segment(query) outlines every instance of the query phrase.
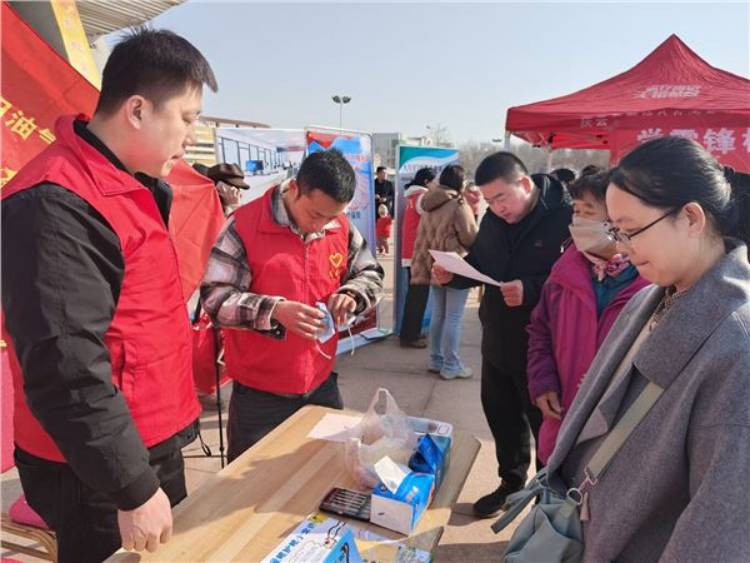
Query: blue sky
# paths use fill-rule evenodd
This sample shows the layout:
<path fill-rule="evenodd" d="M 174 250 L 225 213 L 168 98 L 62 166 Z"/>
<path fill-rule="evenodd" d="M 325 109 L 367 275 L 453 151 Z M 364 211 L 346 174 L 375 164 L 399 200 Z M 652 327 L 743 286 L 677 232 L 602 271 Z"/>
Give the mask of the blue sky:
<path fill-rule="evenodd" d="M 674 32 L 711 64 L 746 77 L 750 74 L 750 19 L 748 3 L 449 3 L 298 3 L 214 2 L 189 0 L 154 19 L 155 27 L 168 28 L 186 37 L 206 54 L 219 80 L 219 94 L 206 94 L 203 113 L 262 122 L 284 128 L 338 124 L 338 106 L 331 101 L 331 94 L 349 94 L 353 101 L 344 108 L 343 127 L 375 132 L 401 131 L 408 135 L 424 134 L 426 124 L 445 124 L 456 142 L 485 141 L 502 135 L 506 108 L 575 91 L 630 68 Z"/>

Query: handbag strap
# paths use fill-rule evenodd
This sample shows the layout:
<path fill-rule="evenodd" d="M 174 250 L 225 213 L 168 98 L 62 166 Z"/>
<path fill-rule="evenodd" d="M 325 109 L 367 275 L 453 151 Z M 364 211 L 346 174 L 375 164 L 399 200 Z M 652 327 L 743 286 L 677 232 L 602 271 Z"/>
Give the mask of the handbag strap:
<path fill-rule="evenodd" d="M 520 491 L 507 496 L 502 516 L 491 526 L 493 532 L 498 533 L 512 523 L 516 518 L 525 508 L 529 504 L 538 497 L 539 497 L 543 490 L 543 486 L 540 480 L 540 476 L 538 475 L 528 483 L 526 487 Z M 546 467 L 541 470 L 546 473 Z"/>
<path fill-rule="evenodd" d="M 595 453 L 585 468 L 586 479 L 593 486 L 603 475 L 616 454 L 661 395 L 664 389 L 650 381 L 608 434 Z M 632 371 L 635 357 L 649 333 L 649 322 L 646 322 L 620 364 L 609 386 L 603 396 L 607 395 L 612 387 L 622 378 Z"/>
<path fill-rule="evenodd" d="M 650 381 L 645 388 L 639 395 L 635 402 L 630 406 L 615 426 L 609 433 L 587 465 L 586 470 L 587 477 L 592 479 L 594 483 L 604 474 L 613 458 L 638 425 L 642 421 L 664 391 L 664 389 Z"/>

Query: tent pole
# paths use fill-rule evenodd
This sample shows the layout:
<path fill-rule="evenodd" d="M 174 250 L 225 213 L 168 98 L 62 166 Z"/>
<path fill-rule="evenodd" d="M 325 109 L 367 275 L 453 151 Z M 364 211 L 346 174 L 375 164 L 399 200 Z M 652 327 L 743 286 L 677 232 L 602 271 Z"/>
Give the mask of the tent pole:
<path fill-rule="evenodd" d="M 510 131 L 505 131 L 504 140 L 504 151 L 509 152 L 511 152 L 511 143 L 510 141 L 511 135 Z"/>
<path fill-rule="evenodd" d="M 551 172 L 552 166 L 553 148 L 549 145 L 546 147 L 547 155 L 546 169 L 545 172 L 547 173 Z"/>

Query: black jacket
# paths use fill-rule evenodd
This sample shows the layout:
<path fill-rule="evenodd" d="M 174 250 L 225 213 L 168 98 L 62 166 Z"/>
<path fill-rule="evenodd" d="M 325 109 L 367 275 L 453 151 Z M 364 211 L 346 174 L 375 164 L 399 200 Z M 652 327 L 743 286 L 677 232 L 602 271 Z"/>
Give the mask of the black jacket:
<path fill-rule="evenodd" d="M 483 328 L 482 343 L 483 358 L 489 361 L 498 369 L 510 373 L 525 373 L 528 336 L 526 329 L 532 311 L 539 299 L 542 287 L 548 276 L 552 266 L 561 254 L 561 245 L 569 236 L 568 227 L 571 221 L 572 211 L 564 188 L 557 180 L 545 174 L 538 174 L 531 177 L 541 191 L 539 199 L 533 210 L 519 223 L 510 225 L 489 210 L 483 217 L 475 243 L 465 260 L 481 272 L 499 281 L 522 280 L 524 288 L 523 303 L 520 307 L 507 307 L 498 286 L 486 285 L 479 313 Z M 467 288 L 479 284 L 475 281 L 458 276 L 449 285 L 456 288 Z"/>
<path fill-rule="evenodd" d="M 384 204 L 388 207 L 390 216 L 393 216 L 393 210 L 395 191 L 393 183 L 388 180 L 380 182 L 376 179 L 374 182 L 375 200 L 375 215 L 377 218 L 377 206 L 380 204 Z"/>
<path fill-rule="evenodd" d="M 38 406 L 34 413 L 60 449 L 74 472 L 89 488 L 109 494 L 120 509 L 129 510 L 141 505 L 157 491 L 160 482 L 149 463 L 170 454 L 196 438 L 197 421 L 181 432 L 147 450 L 138 434 L 124 398 L 113 385 L 109 354 L 104 343 L 104 336 L 113 318 L 124 276 L 125 265 L 118 238 L 104 218 L 88 203 L 62 186 L 45 183 L 13 195 L 2 202 L 2 305 L 5 325 L 12 338 L 24 376 L 26 399 Z M 136 178 L 151 190 L 166 224 L 168 220 L 172 197 L 171 188 L 163 182 L 137 173 Z M 110 150 L 80 122 L 76 122 L 75 132 L 103 154 L 116 168 L 126 169 Z M 26 454 L 24 458 L 40 466 L 53 466 L 57 463 Z"/>

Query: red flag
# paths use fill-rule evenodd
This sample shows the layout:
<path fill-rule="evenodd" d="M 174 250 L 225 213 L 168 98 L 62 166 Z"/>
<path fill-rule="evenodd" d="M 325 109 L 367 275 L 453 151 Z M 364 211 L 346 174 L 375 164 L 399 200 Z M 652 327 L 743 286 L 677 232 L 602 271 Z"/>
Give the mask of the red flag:
<path fill-rule="evenodd" d="M 92 114 L 98 98 L 98 91 L 62 57 L 43 40 L 7 3 L 2 2 L 2 72 L 0 80 L 0 118 L 2 122 L 2 154 L 0 158 L 0 186 L 4 185 L 20 168 L 54 140 L 53 127 L 58 116 L 66 114 Z M 210 250 L 224 221 L 221 205 L 212 182 L 181 161 L 167 179 L 175 192 L 170 221 L 170 230 L 173 236 L 178 255 L 183 292 L 187 300 L 200 282 Z"/>
<path fill-rule="evenodd" d="M 179 269 L 186 302 L 195 290 L 202 279 L 211 249 L 225 223 L 225 218 L 220 201 L 212 181 L 194 170 L 191 166 L 182 161 L 174 167 L 168 179 L 173 189 L 174 196 L 170 218 L 170 232 L 175 243 L 179 260 Z"/>

